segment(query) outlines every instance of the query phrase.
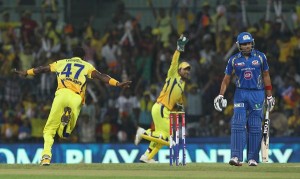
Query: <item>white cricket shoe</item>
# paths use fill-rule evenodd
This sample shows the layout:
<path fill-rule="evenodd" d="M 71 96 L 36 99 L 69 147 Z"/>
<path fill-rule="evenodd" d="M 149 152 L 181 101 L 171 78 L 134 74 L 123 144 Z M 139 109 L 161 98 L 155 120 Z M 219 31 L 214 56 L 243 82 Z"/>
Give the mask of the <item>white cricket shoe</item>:
<path fill-rule="evenodd" d="M 252 159 L 248 161 L 248 165 L 251 166 L 257 166 L 259 164 L 254 160 Z"/>
<path fill-rule="evenodd" d="M 242 162 L 239 161 L 237 157 L 232 157 L 229 162 L 230 165 L 235 166 L 242 166 Z"/>
<path fill-rule="evenodd" d="M 158 163 L 156 160 L 152 159 L 149 160 L 147 156 L 144 154 L 140 157 L 140 162 L 145 163 Z"/>
<path fill-rule="evenodd" d="M 138 145 L 142 139 L 142 136 L 140 135 L 144 134 L 145 131 L 146 130 L 140 127 L 138 127 L 136 134 L 135 140 L 134 143 L 136 145 Z"/>

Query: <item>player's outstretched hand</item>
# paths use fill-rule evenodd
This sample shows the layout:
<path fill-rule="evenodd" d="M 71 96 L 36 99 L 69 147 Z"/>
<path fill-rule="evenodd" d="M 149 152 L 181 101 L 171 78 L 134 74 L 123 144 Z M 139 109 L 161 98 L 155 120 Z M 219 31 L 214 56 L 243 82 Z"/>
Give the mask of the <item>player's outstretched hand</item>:
<path fill-rule="evenodd" d="M 133 82 L 131 81 L 126 81 L 124 82 L 120 82 L 116 85 L 119 87 L 124 88 L 129 88 L 131 83 Z"/>
<path fill-rule="evenodd" d="M 11 70 L 12 72 L 17 74 L 21 77 L 26 77 L 27 75 L 27 71 L 19 71 L 15 68 Z"/>
<path fill-rule="evenodd" d="M 177 50 L 181 52 L 184 52 L 185 46 L 188 42 L 189 40 L 189 39 L 182 35 L 181 35 L 179 39 L 177 41 Z"/>

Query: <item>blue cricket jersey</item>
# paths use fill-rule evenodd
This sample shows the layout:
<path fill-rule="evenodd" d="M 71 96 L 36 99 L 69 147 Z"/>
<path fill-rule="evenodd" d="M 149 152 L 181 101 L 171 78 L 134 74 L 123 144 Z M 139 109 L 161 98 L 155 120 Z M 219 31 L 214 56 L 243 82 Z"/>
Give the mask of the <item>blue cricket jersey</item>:
<path fill-rule="evenodd" d="M 250 55 L 248 59 L 247 59 L 243 56 L 241 52 L 238 53 L 234 55 L 229 58 L 228 63 L 225 70 L 225 74 L 230 75 L 234 73 L 236 76 L 236 87 L 239 88 L 244 89 L 259 90 L 263 90 L 264 88 L 263 76 L 262 75 L 263 71 L 267 71 L 270 69 L 269 68 L 265 54 L 257 50 L 252 50 Z"/>

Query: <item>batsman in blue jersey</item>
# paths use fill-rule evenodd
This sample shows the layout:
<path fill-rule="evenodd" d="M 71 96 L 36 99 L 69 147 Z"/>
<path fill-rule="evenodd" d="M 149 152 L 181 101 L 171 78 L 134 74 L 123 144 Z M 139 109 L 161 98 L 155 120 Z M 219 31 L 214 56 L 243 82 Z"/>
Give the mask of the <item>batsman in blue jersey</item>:
<path fill-rule="evenodd" d="M 269 72 L 269 68 L 265 54 L 259 51 L 254 49 L 254 40 L 251 34 L 247 32 L 243 32 L 238 35 L 236 44 L 240 52 L 230 57 L 225 70 L 225 75 L 221 84 L 219 95 L 214 100 L 214 106 L 217 111 L 220 111 L 227 106 L 227 100 L 223 97 L 230 82 L 231 76 L 235 74 L 236 80 L 235 79 L 236 88 L 234 98 L 234 113 L 231 120 L 231 158 L 228 164 L 235 166 L 241 166 L 243 159 L 243 150 L 247 142 L 247 160 L 249 166 L 257 166 L 257 162 L 259 161 L 259 154 L 262 135 L 262 127 L 263 113 L 265 98 L 265 92 L 266 94 L 266 101 L 267 107 L 270 111 L 274 108 L 275 102 L 275 98 L 272 97 L 272 87 Z"/>

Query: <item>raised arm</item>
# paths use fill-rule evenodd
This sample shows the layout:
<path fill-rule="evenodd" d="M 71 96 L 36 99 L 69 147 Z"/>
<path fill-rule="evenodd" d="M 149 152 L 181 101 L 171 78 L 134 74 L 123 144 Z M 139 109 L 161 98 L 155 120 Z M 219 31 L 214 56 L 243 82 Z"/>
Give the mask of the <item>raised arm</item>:
<path fill-rule="evenodd" d="M 101 80 L 103 82 L 108 84 L 112 86 L 118 86 L 116 87 L 126 88 L 130 87 L 131 81 L 120 82 L 106 74 L 102 73 L 98 72 L 100 71 L 94 70 L 92 73 L 91 77 L 97 79 Z"/>
<path fill-rule="evenodd" d="M 178 65 L 179 57 L 181 52 L 184 52 L 185 48 L 185 45 L 188 43 L 189 39 L 185 37 L 182 34 L 179 39 L 177 41 L 177 48 L 174 53 L 172 59 L 170 67 L 168 71 L 168 77 L 173 76 L 175 74 L 177 74 L 178 69 Z"/>
<path fill-rule="evenodd" d="M 19 76 L 26 77 L 28 75 L 33 76 L 37 74 L 44 73 L 46 73 L 51 72 L 50 67 L 51 66 L 47 65 L 45 66 L 41 66 L 34 68 L 29 69 L 25 71 L 19 71 L 15 69 L 13 69 L 13 72 L 19 74 Z"/>

